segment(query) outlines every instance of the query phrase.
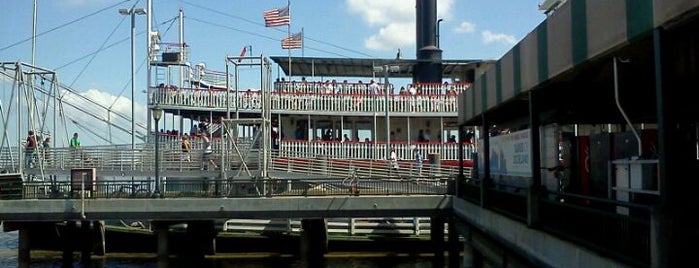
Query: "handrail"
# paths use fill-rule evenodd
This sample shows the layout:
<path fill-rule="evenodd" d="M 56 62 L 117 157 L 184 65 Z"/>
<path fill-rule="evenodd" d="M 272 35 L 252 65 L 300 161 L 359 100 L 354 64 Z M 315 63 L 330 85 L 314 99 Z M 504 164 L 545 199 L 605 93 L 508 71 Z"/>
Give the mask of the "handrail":
<path fill-rule="evenodd" d="M 346 174 L 346 170 L 335 170 L 337 166 L 346 169 L 350 166 L 364 167 L 365 172 L 369 167 L 374 174 L 412 176 L 419 173 L 418 166 L 410 153 L 412 145 L 438 159 L 424 160 L 422 170 L 424 175 L 441 174 L 456 174 L 458 170 L 458 163 L 454 163 L 454 156 L 458 156 L 459 144 L 398 144 L 392 145 L 398 153 L 400 170 L 390 172 L 387 159 L 372 157 L 375 149 L 385 150 L 386 144 L 362 143 L 320 142 L 282 141 L 279 149 L 273 151 L 273 156 L 270 163 L 275 170 L 313 171 L 322 168 L 326 168 L 323 172 L 330 174 Z M 78 151 L 67 148 L 40 148 L 37 154 L 38 166 L 44 170 L 60 170 L 89 167 L 96 168 L 100 171 L 138 171 L 145 172 L 154 170 L 155 162 L 154 143 L 139 144 L 132 150 L 129 145 L 85 146 Z M 159 148 L 161 152 L 160 163 L 161 170 L 197 170 L 201 168 L 201 157 L 204 149 L 200 142 L 196 142 L 196 138 L 192 139 L 189 157 L 183 156 L 179 138 L 172 136 L 164 136 Z M 19 170 L 18 161 L 12 161 L 23 151 L 13 148 L 0 148 L 0 168 L 9 171 Z M 237 146 L 245 151 L 252 150 L 246 157 L 245 162 L 259 164 L 261 160 L 256 152 L 258 151 L 249 140 L 242 139 L 237 142 Z M 214 155 L 221 159 L 224 148 L 220 140 L 212 140 Z M 233 157 L 230 164 L 232 170 L 244 160 Z M 467 147 L 468 151 L 476 149 Z"/>
<path fill-rule="evenodd" d="M 399 160 L 399 170 L 391 169 L 388 161 L 384 159 L 353 159 L 337 155 L 320 154 L 310 151 L 306 152 L 296 151 L 274 150 L 268 164 L 271 170 L 315 175 L 328 178 L 344 177 L 352 168 L 360 168 L 359 175 L 367 177 L 402 178 L 431 178 L 452 177 L 458 174 L 458 166 L 427 163 L 419 165 L 412 160 Z M 76 168 L 95 168 L 98 173 L 110 172 L 115 173 L 134 172 L 149 173 L 155 170 L 154 144 L 141 144 L 132 150 L 129 146 L 85 146 L 78 150 L 67 148 L 51 148 L 47 150 L 41 149 L 37 155 L 40 165 L 26 170 L 30 175 L 49 177 Z M 202 159 L 204 149 L 197 143 L 192 143 L 191 153 L 185 156 L 180 147 L 179 141 L 173 140 L 160 143 L 161 152 L 159 160 L 160 171 L 190 172 L 181 175 L 192 177 L 200 176 L 199 171 L 204 167 Z M 247 155 L 230 157 L 224 170 L 239 170 L 243 161 L 250 170 L 258 170 L 262 165 L 258 150 L 253 144 L 242 141 L 237 144 L 243 151 L 251 150 Z M 18 163 L 12 160 L 12 155 L 22 152 L 3 148 L 0 152 L 0 168 L 9 171 L 19 170 Z M 222 159 L 224 149 L 219 142 L 215 141 L 213 148 L 215 159 Z"/>
<path fill-rule="evenodd" d="M 260 179 L 256 178 L 244 179 L 210 179 L 203 182 L 201 178 L 173 178 L 162 184 L 159 190 L 159 196 L 166 198 L 234 198 L 269 197 L 332 196 L 349 196 L 349 187 L 344 185 L 341 178 L 303 177 L 305 178 L 272 178 Z M 18 191 L 23 199 L 72 199 L 81 200 L 84 194 L 84 199 L 148 199 L 154 197 L 154 180 L 147 178 L 131 180 L 104 178 L 91 182 L 87 181 L 84 187 L 75 184 L 67 179 L 62 179 L 39 181 L 24 181 Z M 405 179 L 401 180 L 376 176 L 363 178 L 357 184 L 363 196 L 441 195 L 448 194 L 449 185 L 454 178 L 448 176 L 419 179 Z M 0 200 L 9 199 L 17 199 L 16 193 L 2 191 L 0 195 Z M 146 185 L 141 187 L 131 195 L 123 191 L 130 185 Z M 85 191 L 79 189 L 91 189 Z"/>

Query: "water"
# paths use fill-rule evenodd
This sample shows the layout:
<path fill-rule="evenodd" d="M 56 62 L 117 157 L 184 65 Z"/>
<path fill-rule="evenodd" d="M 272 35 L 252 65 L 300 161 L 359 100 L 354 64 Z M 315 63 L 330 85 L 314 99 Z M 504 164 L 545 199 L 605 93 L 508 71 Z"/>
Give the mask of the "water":
<path fill-rule="evenodd" d="M 17 250 L 18 244 L 17 231 L 13 232 L 0 232 L 0 267 L 17 267 Z"/>
<path fill-rule="evenodd" d="M 294 256 L 286 254 L 263 253 L 247 254 L 221 254 L 201 260 L 170 259 L 168 267 L 193 267 L 195 264 L 197 268 L 220 267 L 263 268 L 303 267 L 346 268 L 388 268 L 392 267 L 399 268 L 422 268 L 432 267 L 431 257 L 427 255 L 415 255 L 372 253 L 344 253 L 334 252 L 327 255 L 323 264 L 315 265 L 308 265 L 299 260 Z M 108 254 L 104 257 L 93 256 L 93 267 L 115 267 L 126 268 L 159 267 L 154 254 L 130 254 Z M 18 267 L 17 257 L 18 236 L 16 232 L 0 232 L 0 267 Z M 32 251 L 32 259 L 30 267 L 62 267 L 61 252 Z M 73 267 L 81 267 L 77 253 Z"/>

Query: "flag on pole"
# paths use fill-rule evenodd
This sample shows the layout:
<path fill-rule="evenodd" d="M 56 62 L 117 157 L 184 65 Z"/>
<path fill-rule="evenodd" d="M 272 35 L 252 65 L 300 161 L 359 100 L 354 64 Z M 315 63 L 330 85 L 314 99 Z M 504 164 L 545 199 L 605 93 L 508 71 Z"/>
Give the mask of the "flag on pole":
<path fill-rule="evenodd" d="M 243 61 L 242 60 L 242 57 L 245 56 L 246 52 L 247 46 L 243 46 L 243 47 L 240 54 L 238 61 L 239 62 Z"/>
<path fill-rule="evenodd" d="M 289 5 L 281 8 L 274 8 L 268 9 L 263 12 L 263 16 L 265 23 L 265 27 L 273 27 L 285 25 L 291 24 L 290 23 Z"/>
<path fill-rule="evenodd" d="M 283 39 L 282 38 L 281 45 L 282 49 L 295 49 L 302 48 L 303 44 L 303 34 L 304 33 L 300 32 L 299 33 L 293 34 Z"/>

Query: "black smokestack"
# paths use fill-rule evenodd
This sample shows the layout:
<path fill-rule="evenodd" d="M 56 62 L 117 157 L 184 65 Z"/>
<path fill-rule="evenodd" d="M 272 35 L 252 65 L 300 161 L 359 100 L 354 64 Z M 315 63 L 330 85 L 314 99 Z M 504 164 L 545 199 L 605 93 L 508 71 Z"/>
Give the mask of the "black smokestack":
<path fill-rule="evenodd" d="M 415 68 L 413 78 L 414 82 L 436 82 L 441 83 L 442 77 L 442 51 L 436 46 L 437 38 L 436 28 L 437 20 L 437 0 L 416 0 L 416 58 L 418 62 Z"/>

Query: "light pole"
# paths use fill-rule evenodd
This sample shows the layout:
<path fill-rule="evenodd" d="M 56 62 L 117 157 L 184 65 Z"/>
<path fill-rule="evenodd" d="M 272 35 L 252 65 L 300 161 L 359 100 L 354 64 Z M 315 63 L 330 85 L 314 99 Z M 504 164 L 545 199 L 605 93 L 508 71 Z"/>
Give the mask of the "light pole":
<path fill-rule="evenodd" d="M 379 66 L 374 67 L 374 72 L 383 72 L 384 76 L 384 89 L 385 97 L 384 106 L 385 114 L 386 148 L 386 159 L 390 159 L 390 146 L 391 142 L 390 137 L 390 122 L 389 99 L 389 72 L 397 72 L 400 70 L 400 66 L 395 66 L 383 65 L 383 67 L 377 67 Z"/>
<path fill-rule="evenodd" d="M 158 124 L 163 112 L 163 111 L 160 107 L 156 105 L 152 109 L 151 113 L 155 123 L 155 159 L 154 163 L 155 171 L 155 185 L 154 196 L 159 197 L 163 197 L 160 193 L 160 186 L 159 163 L 159 126 Z"/>
<path fill-rule="evenodd" d="M 439 48 L 440 44 L 439 45 L 440 37 L 440 24 L 443 20 L 444 19 L 440 18 L 436 21 L 436 47 Z"/>
<path fill-rule="evenodd" d="M 134 38 L 135 32 L 135 15 L 146 15 L 146 10 L 142 8 L 132 8 L 128 9 L 119 9 L 119 13 L 123 15 L 131 15 L 131 32 L 130 36 L 131 42 L 131 103 L 131 116 L 132 114 L 131 123 L 131 154 L 134 154 L 135 150 L 135 42 Z M 133 160 L 132 163 L 133 166 Z"/>

